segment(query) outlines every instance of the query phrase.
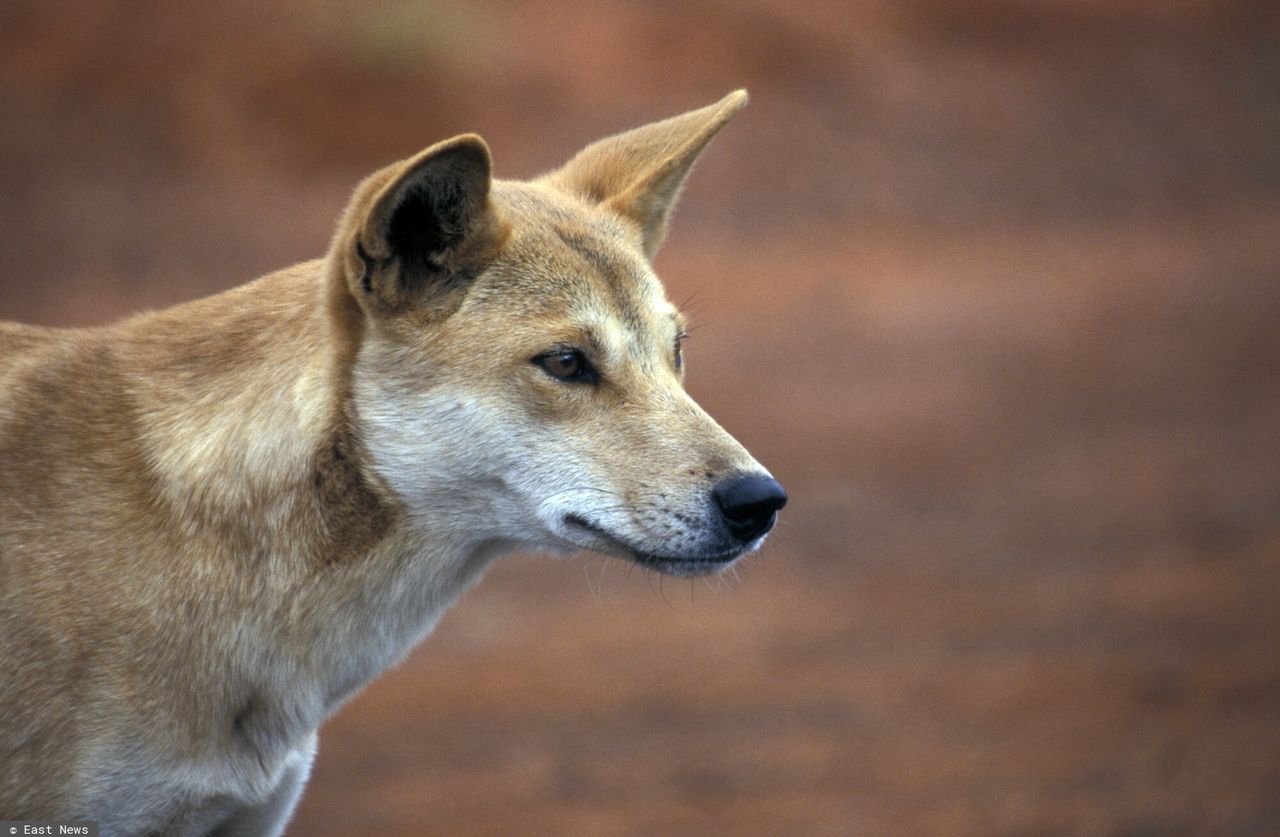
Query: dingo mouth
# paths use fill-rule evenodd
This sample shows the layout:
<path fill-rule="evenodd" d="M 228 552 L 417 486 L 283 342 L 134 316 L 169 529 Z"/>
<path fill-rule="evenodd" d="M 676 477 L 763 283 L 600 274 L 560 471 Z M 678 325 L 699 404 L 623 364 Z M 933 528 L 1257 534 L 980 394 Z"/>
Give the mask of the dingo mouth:
<path fill-rule="evenodd" d="M 711 573 L 727 567 L 747 550 L 741 546 L 724 552 L 697 555 L 679 556 L 662 555 L 633 546 L 617 536 L 575 514 L 567 514 L 563 521 L 570 526 L 585 531 L 638 564 L 669 575 L 686 576 Z"/>

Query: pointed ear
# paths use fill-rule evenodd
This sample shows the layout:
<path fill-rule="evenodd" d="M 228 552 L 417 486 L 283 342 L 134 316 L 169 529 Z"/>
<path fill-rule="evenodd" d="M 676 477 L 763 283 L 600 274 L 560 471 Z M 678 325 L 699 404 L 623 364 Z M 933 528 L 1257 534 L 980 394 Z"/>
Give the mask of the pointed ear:
<path fill-rule="evenodd" d="M 738 90 L 713 105 L 601 140 L 588 146 L 560 169 L 541 178 L 542 182 L 601 205 L 638 225 L 645 254 L 652 260 L 665 236 L 669 216 L 685 179 L 697 157 L 726 122 L 748 102 L 746 91 Z"/>
<path fill-rule="evenodd" d="M 340 233 L 348 287 L 358 301 L 381 310 L 396 311 L 437 300 L 465 285 L 492 257 L 501 242 L 503 227 L 489 202 L 491 159 L 487 146 L 479 136 L 464 135 L 436 144 L 413 157 L 377 172 L 361 184 L 349 206 Z"/>

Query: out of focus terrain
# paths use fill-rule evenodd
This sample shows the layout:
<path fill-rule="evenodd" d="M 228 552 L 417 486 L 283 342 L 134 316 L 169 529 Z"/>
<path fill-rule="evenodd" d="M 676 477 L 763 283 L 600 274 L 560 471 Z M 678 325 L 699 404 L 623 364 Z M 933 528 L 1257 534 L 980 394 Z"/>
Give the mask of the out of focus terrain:
<path fill-rule="evenodd" d="M 766 550 L 721 581 L 665 581 L 597 557 L 509 559 L 447 615 L 433 638 L 330 722 L 292 834 L 560 833 L 1270 834 L 1280 830 L 1280 15 L 1275 4 L 1191 2 L 573 2 L 521 3 L 6 2 L 0 17 L 0 318 L 83 326 L 218 291 L 323 251 L 350 189 L 368 171 L 454 133 L 478 131 L 491 143 L 500 177 L 527 177 L 556 165 L 588 140 L 750 89 L 753 102 L 716 141 L 694 175 L 657 269 L 700 324 L 687 346 L 690 390 L 786 484 L 793 498 Z"/>

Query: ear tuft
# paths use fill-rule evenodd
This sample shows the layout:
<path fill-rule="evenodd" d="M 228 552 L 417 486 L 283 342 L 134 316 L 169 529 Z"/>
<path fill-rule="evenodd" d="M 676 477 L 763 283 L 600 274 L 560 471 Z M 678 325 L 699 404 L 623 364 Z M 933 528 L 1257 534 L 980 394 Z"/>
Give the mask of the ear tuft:
<path fill-rule="evenodd" d="M 746 105 L 748 96 L 745 90 L 736 90 L 715 104 L 601 140 L 588 146 L 560 169 L 541 178 L 542 182 L 608 209 L 636 224 L 641 232 L 644 251 L 651 260 L 664 240 L 670 215 L 684 182 L 696 159 L 730 118 Z"/>

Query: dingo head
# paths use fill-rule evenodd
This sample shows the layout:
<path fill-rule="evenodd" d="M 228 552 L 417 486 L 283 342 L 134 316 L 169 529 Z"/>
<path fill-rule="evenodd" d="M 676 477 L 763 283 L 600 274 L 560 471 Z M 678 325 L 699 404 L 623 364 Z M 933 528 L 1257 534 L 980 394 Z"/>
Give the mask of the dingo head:
<path fill-rule="evenodd" d="M 720 569 L 760 544 L 787 498 L 779 484 L 687 395 L 682 384 L 683 317 L 667 299 L 650 263 L 664 235 L 669 212 L 696 157 L 747 98 L 741 90 L 708 107 L 596 142 L 555 172 L 528 183 L 491 180 L 489 150 L 477 135 L 456 136 L 375 174 L 358 188 L 330 253 L 337 306 L 354 338 L 350 417 L 380 478 L 398 497 L 417 526 L 459 539 L 555 550 L 585 548 L 625 557 L 666 573 L 688 575 Z"/>

